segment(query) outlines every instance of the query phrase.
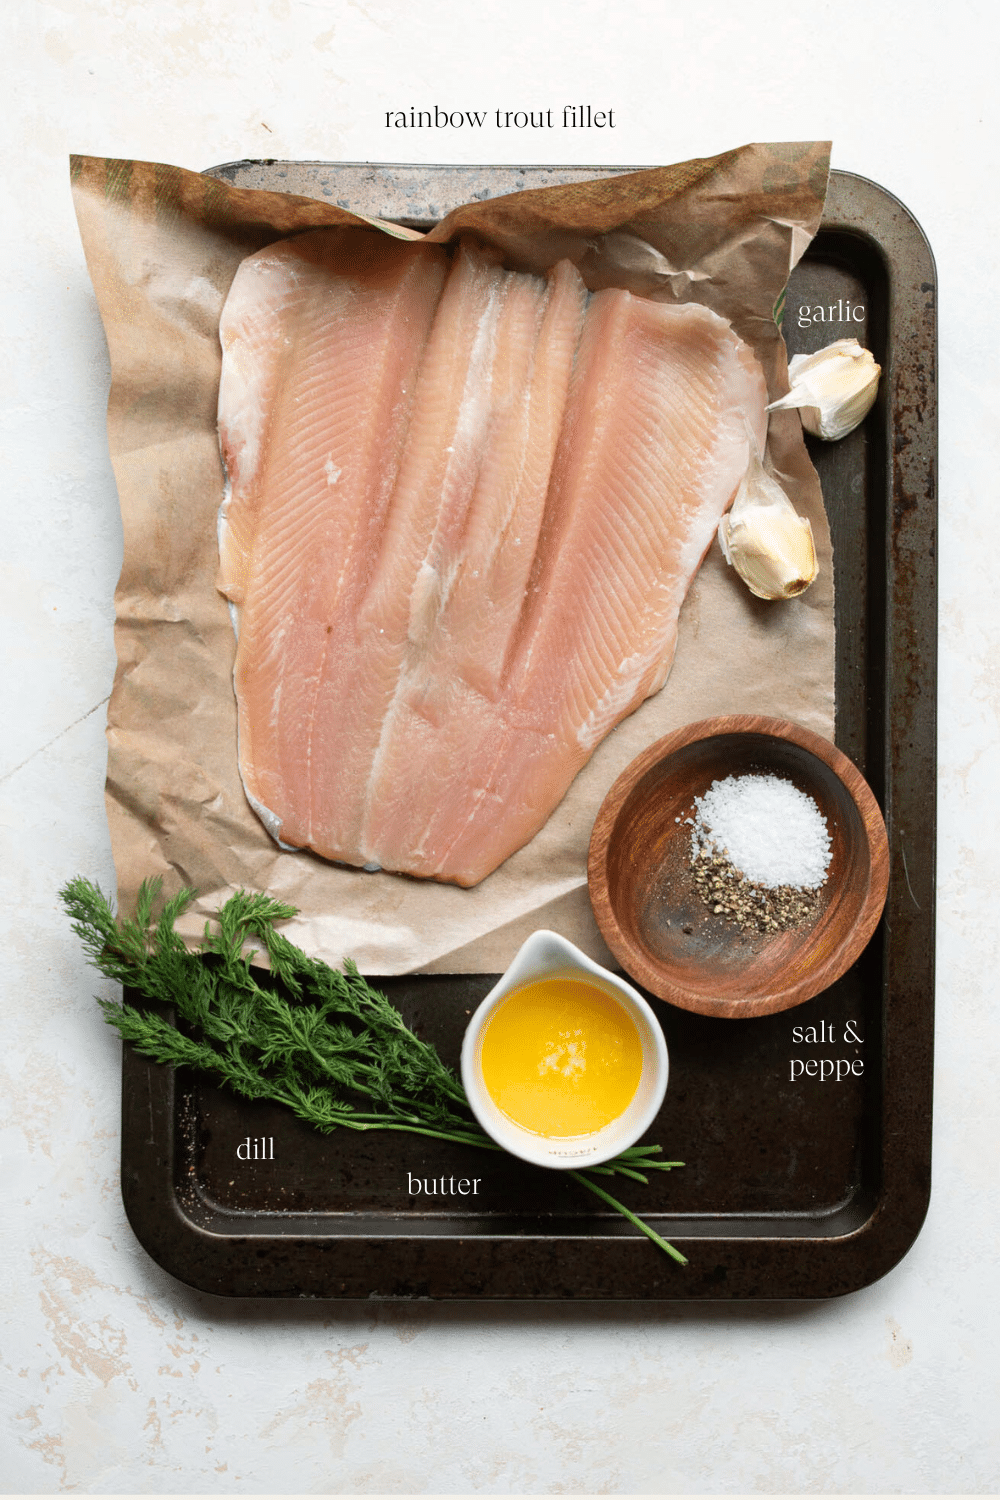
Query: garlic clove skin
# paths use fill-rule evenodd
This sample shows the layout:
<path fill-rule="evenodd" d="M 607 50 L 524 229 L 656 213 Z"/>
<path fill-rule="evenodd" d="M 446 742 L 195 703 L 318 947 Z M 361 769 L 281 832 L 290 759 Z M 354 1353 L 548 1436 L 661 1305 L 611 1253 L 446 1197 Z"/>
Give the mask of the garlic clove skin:
<path fill-rule="evenodd" d="M 814 580 L 818 572 L 811 526 L 807 519 L 792 512 L 768 516 L 766 525 L 751 517 L 733 522 L 727 513 L 720 522 L 719 539 L 726 559 L 737 571 L 753 595 L 764 600 L 786 600 L 802 594 Z"/>
<path fill-rule="evenodd" d="M 795 355 L 790 362 L 788 371 L 791 388 L 787 395 L 767 406 L 768 411 L 799 408 L 803 427 L 815 436 L 828 441 L 838 440 L 856 428 L 871 408 L 876 398 L 881 369 L 869 351 L 861 346 L 856 339 L 842 339 L 810 355 Z"/>
<path fill-rule="evenodd" d="M 804 592 L 817 576 L 818 568 L 812 531 L 808 518 L 799 515 L 776 479 L 765 471 L 753 444 L 748 468 L 729 512 L 722 516 L 718 529 L 719 542 L 726 560 L 736 571 L 756 597 L 767 600 L 791 599 Z"/>

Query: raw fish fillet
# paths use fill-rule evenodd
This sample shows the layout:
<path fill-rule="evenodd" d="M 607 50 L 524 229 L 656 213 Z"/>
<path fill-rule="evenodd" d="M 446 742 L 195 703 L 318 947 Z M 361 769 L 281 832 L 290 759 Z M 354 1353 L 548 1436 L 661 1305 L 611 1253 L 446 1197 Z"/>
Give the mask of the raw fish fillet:
<path fill-rule="evenodd" d="M 748 425 L 762 451 L 766 437 L 765 378 L 752 354 L 724 320 L 699 305 L 667 306 L 612 289 L 589 296 L 575 268 L 560 262 L 546 279 L 506 270 L 490 252 L 464 244 L 453 253 L 372 233 L 359 256 L 357 231 L 314 231 L 259 252 L 242 263 L 223 312 L 219 432 L 231 488 L 220 517 L 220 587 L 240 612 L 236 669 L 240 769 L 248 797 L 274 838 L 339 861 L 474 885 L 538 832 L 604 734 L 663 684 L 673 658 L 680 605 L 749 461 Z"/>

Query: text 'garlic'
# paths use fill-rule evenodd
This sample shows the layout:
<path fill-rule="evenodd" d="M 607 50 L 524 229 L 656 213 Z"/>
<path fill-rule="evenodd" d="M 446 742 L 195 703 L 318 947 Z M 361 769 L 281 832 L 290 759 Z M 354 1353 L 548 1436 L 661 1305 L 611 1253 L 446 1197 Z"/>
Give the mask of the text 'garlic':
<path fill-rule="evenodd" d="M 861 346 L 856 339 L 841 339 L 810 355 L 795 355 L 789 365 L 790 391 L 786 396 L 770 404 L 767 411 L 799 408 L 801 421 L 807 431 L 825 440 L 836 440 L 851 432 L 863 419 L 875 401 L 881 369 L 869 351 Z"/>
<path fill-rule="evenodd" d="M 812 583 L 818 571 L 810 520 L 799 515 L 776 479 L 765 471 L 755 444 L 751 442 L 748 468 L 731 508 L 721 519 L 718 529 L 719 542 L 728 563 L 735 569 L 754 595 L 766 600 L 787 599 L 799 595 Z"/>

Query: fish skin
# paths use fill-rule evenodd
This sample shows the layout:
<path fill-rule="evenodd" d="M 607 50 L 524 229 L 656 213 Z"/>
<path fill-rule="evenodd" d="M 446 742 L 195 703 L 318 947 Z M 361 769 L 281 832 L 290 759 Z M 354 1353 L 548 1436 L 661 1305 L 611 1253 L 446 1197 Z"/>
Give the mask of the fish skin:
<path fill-rule="evenodd" d="M 224 315 L 220 432 L 233 492 L 223 524 L 221 587 L 243 606 L 235 678 L 240 708 L 240 765 L 248 795 L 280 822 L 280 839 L 337 860 L 474 886 L 539 830 L 604 735 L 664 683 L 674 653 L 679 606 L 747 466 L 750 430 L 763 450 L 767 393 L 761 367 L 725 321 L 697 304 L 661 305 L 613 288 L 588 297 L 576 270 L 564 261 L 544 279 L 505 270 L 492 253 L 461 245 L 449 264 L 397 241 L 369 276 L 356 346 L 340 282 L 352 274 L 343 232 L 326 231 L 288 241 L 243 263 Z M 324 387 L 337 419 L 337 482 L 324 488 L 315 477 L 331 418 L 319 396 Z M 356 355 L 353 364 L 327 348 L 326 322 Z M 269 304 L 255 314 L 250 305 L 262 287 Z M 394 377 L 406 399 L 392 403 Z"/>

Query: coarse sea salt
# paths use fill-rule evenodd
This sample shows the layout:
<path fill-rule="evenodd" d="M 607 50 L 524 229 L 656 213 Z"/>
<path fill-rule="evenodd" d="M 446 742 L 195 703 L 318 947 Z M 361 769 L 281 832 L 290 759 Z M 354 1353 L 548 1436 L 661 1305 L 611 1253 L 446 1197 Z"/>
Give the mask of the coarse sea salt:
<path fill-rule="evenodd" d="M 827 825 L 814 800 L 791 783 L 771 774 L 749 774 L 716 780 L 703 796 L 694 800 L 696 814 L 691 843 L 693 857 L 707 846 L 724 853 L 746 880 L 773 889 L 782 885 L 815 890 L 823 884 L 830 862 L 831 846 Z"/>

